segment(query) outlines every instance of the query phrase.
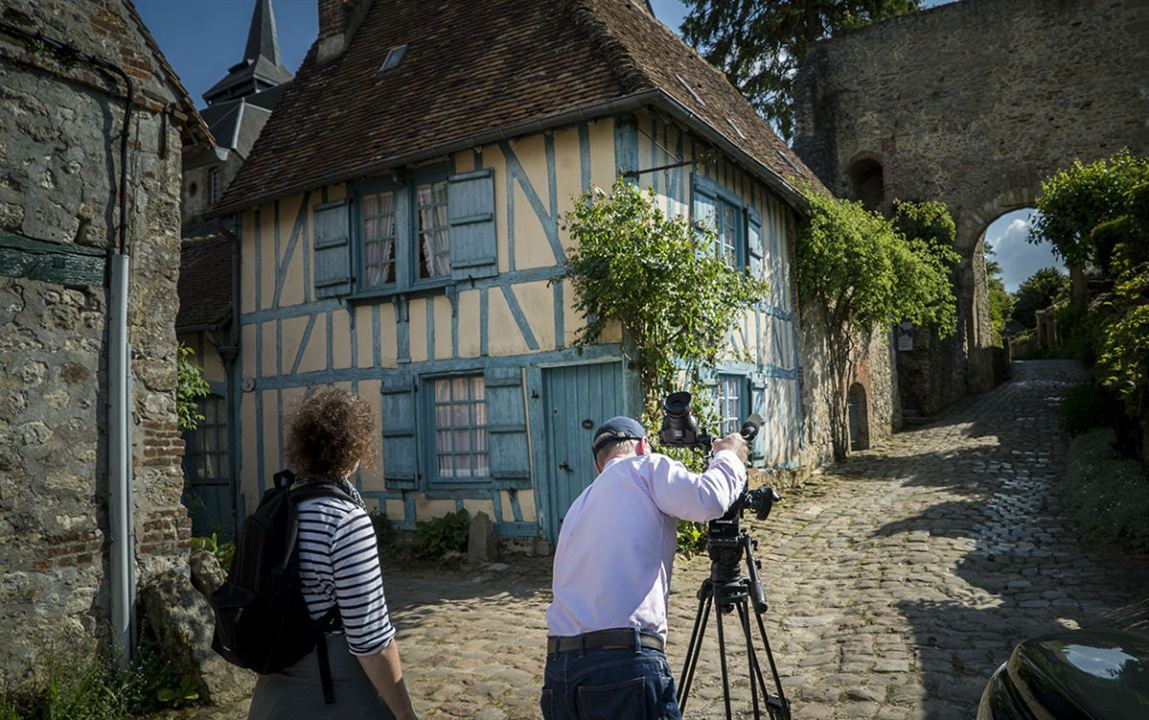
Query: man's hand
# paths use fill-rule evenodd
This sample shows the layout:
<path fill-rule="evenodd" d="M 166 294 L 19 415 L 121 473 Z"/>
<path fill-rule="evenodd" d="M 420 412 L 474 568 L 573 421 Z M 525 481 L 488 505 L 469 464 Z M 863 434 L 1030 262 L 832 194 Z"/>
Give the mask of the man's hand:
<path fill-rule="evenodd" d="M 729 450 L 734 452 L 739 458 L 741 462 L 746 463 L 748 455 L 748 446 L 746 441 L 739 432 L 733 432 L 721 438 L 712 441 L 712 452 L 716 453 L 722 450 Z"/>

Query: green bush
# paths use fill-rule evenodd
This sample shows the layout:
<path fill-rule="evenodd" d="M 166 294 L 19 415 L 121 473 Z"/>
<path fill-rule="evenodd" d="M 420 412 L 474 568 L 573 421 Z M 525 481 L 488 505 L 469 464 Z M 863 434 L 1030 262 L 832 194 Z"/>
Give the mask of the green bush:
<path fill-rule="evenodd" d="M 1123 413 L 1121 402 L 1116 394 L 1094 381 L 1076 386 L 1069 391 L 1060 406 L 1060 419 L 1063 430 L 1071 437 L 1076 437 L 1094 428 L 1103 427 L 1113 428 Z"/>
<path fill-rule="evenodd" d="M 1149 469 L 1144 464 L 1120 457 L 1113 448 L 1114 434 L 1109 429 L 1096 429 L 1083 434 L 1071 443 L 1068 454 L 1065 488 L 1065 505 L 1068 513 L 1077 522 L 1085 539 L 1095 543 L 1117 542 L 1137 552 L 1149 552 L 1149 524 L 1144 519 L 1149 516 Z"/>
<path fill-rule="evenodd" d="M 203 537 L 194 537 L 190 540 L 192 549 L 202 549 L 211 552 L 216 558 L 221 568 L 225 570 L 230 569 L 235 550 L 234 543 L 220 543 L 216 531 L 209 536 Z"/>
<path fill-rule="evenodd" d="M 1085 300 L 1075 298 L 1067 302 L 1061 303 L 1055 307 L 1054 316 L 1060 347 L 1056 355 L 1074 359 L 1089 368 L 1096 364 L 1104 345 L 1104 335 L 1106 320 L 1105 313 L 1091 312 Z"/>
<path fill-rule="evenodd" d="M 676 547 L 676 553 L 686 557 L 690 557 L 706 548 L 706 526 L 700 523 L 696 523 L 680 519 L 677 526 Z"/>
<path fill-rule="evenodd" d="M 469 528 L 469 514 L 465 508 L 439 518 L 417 523 L 413 543 L 413 550 L 417 556 L 427 558 L 440 558 L 450 552 L 465 552 L 467 548 Z"/>
<path fill-rule="evenodd" d="M 200 698 L 200 685 L 194 675 L 179 672 L 162 655 L 147 626 L 141 628 L 142 640 L 129 670 L 120 670 L 106 652 L 98 651 L 91 640 L 62 640 L 41 654 L 37 666 L 24 673 L 20 682 L 5 676 L 0 683 L 0 720 L 121 720 L 197 703 Z"/>

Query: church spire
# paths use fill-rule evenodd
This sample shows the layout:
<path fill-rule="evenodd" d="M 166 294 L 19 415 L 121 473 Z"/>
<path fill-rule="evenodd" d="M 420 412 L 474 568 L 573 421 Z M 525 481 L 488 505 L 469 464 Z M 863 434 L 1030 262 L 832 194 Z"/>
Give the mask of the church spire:
<path fill-rule="evenodd" d="M 256 0 L 243 58 L 241 62 L 231 67 L 227 75 L 204 94 L 203 98 L 208 105 L 223 101 L 246 97 L 282 84 L 290 80 L 293 76 L 282 64 L 274 15 L 271 0 Z"/>
<path fill-rule="evenodd" d="M 281 66 L 281 62 L 279 46 L 274 15 L 270 0 L 257 0 L 248 35 L 244 57 L 245 61 L 253 62 L 262 57 L 266 58 L 269 62 L 276 66 Z"/>

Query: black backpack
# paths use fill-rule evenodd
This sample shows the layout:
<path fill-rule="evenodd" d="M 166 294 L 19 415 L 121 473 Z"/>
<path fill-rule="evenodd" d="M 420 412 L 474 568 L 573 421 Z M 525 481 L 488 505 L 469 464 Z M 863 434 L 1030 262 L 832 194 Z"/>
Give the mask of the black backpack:
<path fill-rule="evenodd" d="M 213 649 L 230 663 L 263 674 L 277 672 L 293 664 L 317 647 L 325 700 L 330 703 L 334 701 L 326 653 L 326 643 L 321 641 L 325 632 L 342 627 L 337 606 L 318 621 L 311 618 L 303 595 L 299 572 L 297 504 L 307 498 L 334 497 L 352 501 L 347 493 L 331 483 L 305 483 L 292 490 L 295 476 L 285 469 L 274 476 L 274 486 L 266 490 L 257 509 L 242 522 L 236 541 L 234 556 L 225 582 L 210 596 L 215 618 Z"/>

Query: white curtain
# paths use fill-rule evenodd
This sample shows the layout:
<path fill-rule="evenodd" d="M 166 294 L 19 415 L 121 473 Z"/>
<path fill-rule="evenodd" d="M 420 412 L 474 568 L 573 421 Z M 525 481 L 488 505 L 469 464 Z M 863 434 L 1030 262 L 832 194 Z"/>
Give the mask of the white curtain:
<path fill-rule="evenodd" d="M 419 212 L 421 253 L 420 276 L 425 278 L 442 276 L 450 274 L 450 264 L 448 228 L 447 184 L 444 180 L 438 183 L 417 186 L 417 201 Z"/>

